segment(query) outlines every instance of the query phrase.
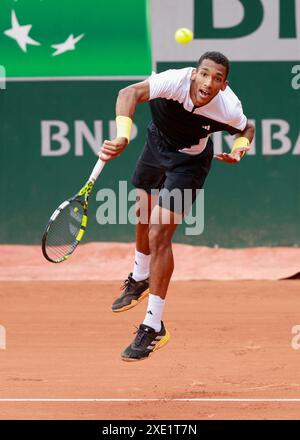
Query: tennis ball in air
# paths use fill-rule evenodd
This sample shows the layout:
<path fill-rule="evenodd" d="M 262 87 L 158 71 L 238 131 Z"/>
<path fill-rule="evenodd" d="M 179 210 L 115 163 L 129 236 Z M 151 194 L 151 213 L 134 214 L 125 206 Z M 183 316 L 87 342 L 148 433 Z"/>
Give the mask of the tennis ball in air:
<path fill-rule="evenodd" d="M 76 207 L 73 209 L 75 213 L 77 213 L 79 209 Z"/>
<path fill-rule="evenodd" d="M 193 33 L 190 29 L 186 28 L 182 27 L 184 28 L 179 28 L 175 33 L 174 37 L 176 41 L 177 42 L 181 44 L 187 44 L 191 42 L 193 38 Z"/>

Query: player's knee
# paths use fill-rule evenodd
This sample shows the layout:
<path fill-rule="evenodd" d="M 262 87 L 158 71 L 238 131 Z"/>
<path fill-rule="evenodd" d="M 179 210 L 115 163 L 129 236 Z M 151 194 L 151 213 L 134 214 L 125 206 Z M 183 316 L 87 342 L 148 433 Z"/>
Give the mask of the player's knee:
<path fill-rule="evenodd" d="M 149 228 L 149 244 L 151 253 L 161 252 L 170 246 L 171 246 L 171 238 L 170 234 L 165 225 L 155 225 L 151 224 Z"/>

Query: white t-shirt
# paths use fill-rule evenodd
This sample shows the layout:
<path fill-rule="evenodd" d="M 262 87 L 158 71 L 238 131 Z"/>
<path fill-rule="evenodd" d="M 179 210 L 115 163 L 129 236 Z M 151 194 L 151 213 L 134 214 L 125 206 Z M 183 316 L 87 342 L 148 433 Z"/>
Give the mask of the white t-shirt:
<path fill-rule="evenodd" d="M 195 108 L 191 99 L 190 94 L 191 77 L 193 68 L 191 67 L 180 69 L 171 69 L 157 74 L 153 73 L 149 78 L 150 92 L 150 101 L 159 98 L 164 98 L 168 100 L 176 101 L 181 104 L 184 110 L 191 113 L 194 119 L 194 114 L 199 116 L 199 123 L 208 134 L 201 135 L 198 143 L 179 150 L 189 154 L 199 154 L 206 146 L 209 135 L 213 132 L 222 130 L 226 130 L 233 133 L 244 130 L 247 120 L 240 101 L 228 85 L 224 91 L 221 91 L 205 106 Z M 175 123 L 173 125 L 176 132 Z M 169 126 L 168 131 L 172 130 Z"/>

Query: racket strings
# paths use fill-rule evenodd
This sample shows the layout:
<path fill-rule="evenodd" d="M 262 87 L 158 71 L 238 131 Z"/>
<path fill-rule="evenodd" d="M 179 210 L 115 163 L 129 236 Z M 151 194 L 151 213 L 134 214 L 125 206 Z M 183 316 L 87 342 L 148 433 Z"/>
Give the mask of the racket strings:
<path fill-rule="evenodd" d="M 73 200 L 63 209 L 59 213 L 51 225 L 47 233 L 45 248 L 48 255 L 53 261 L 59 261 L 68 255 L 73 252 L 78 243 L 76 238 L 81 228 L 82 220 L 84 213 L 84 209 L 80 202 Z"/>

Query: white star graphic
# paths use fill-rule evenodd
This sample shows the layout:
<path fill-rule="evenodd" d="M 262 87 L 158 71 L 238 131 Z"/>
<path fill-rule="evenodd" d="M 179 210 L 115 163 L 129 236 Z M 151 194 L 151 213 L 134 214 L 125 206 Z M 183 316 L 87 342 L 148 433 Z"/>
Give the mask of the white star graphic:
<path fill-rule="evenodd" d="M 4 30 L 4 34 L 16 40 L 16 41 L 20 47 L 24 52 L 27 52 L 27 45 L 40 45 L 40 43 L 34 40 L 30 37 L 29 38 L 29 33 L 32 27 L 32 25 L 26 25 L 20 26 L 19 22 L 18 21 L 14 9 L 12 12 L 11 22 L 12 24 L 12 28 L 5 31 Z"/>
<path fill-rule="evenodd" d="M 77 42 L 83 38 L 84 34 L 82 34 L 75 38 L 73 34 L 71 34 L 64 43 L 53 45 L 50 46 L 57 50 L 52 54 L 52 56 L 56 56 L 61 54 L 67 51 L 75 50 L 76 47 L 75 46 Z"/>

